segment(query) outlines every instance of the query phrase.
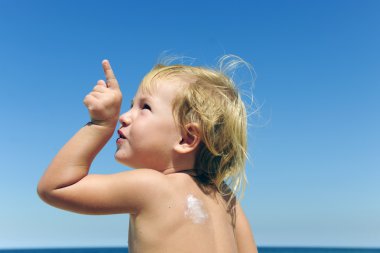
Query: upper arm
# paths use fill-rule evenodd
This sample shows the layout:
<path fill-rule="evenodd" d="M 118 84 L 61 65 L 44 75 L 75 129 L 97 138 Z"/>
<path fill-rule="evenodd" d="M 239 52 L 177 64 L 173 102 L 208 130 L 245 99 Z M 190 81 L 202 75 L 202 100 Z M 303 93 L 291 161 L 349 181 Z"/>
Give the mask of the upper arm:
<path fill-rule="evenodd" d="M 68 186 L 52 190 L 48 192 L 39 192 L 42 199 L 46 202 L 56 207 L 70 211 L 86 214 L 103 214 L 126 213 L 136 213 L 147 205 L 155 198 L 156 194 L 161 194 L 167 187 L 167 180 L 163 174 L 153 170 L 145 169 L 138 169 L 140 170 L 127 171 L 115 174 L 105 175 L 89 174 L 75 184 Z"/>
<path fill-rule="evenodd" d="M 237 203 L 236 206 L 236 221 L 235 234 L 238 250 L 239 253 L 258 253 L 257 249 L 256 244 L 254 240 L 253 234 L 249 224 L 249 222 L 244 213 L 239 203 Z"/>

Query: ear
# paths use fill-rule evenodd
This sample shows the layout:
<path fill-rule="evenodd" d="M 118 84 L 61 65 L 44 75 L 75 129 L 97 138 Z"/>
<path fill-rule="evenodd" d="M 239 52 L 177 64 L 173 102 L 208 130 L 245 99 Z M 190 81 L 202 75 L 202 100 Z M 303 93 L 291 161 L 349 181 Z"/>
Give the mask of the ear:
<path fill-rule="evenodd" d="M 174 148 L 177 152 L 182 154 L 189 153 L 197 149 L 201 140 L 200 133 L 200 129 L 198 124 L 194 123 L 190 123 L 185 126 L 185 130 L 181 130 L 181 140 L 176 144 Z"/>

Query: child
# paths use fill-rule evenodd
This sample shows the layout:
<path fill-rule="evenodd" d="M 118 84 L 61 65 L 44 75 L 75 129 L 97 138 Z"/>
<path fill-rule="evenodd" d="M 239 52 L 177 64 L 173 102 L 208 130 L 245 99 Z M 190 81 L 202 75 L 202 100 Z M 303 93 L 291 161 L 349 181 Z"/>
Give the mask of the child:
<path fill-rule="evenodd" d="M 85 214 L 107 214 L 130 213 L 129 239 L 128 248 L 130 252 L 168 252 L 179 253 L 194 252 L 199 253 L 206 252 L 251 253 L 257 251 L 249 224 L 239 204 L 235 199 L 235 194 L 245 179 L 246 137 L 246 116 L 245 107 L 231 80 L 220 72 L 205 68 L 180 65 L 166 66 L 159 64 L 144 77 L 132 102 L 131 109 L 119 117 L 122 95 L 117 81 L 108 60 L 102 62 L 107 82 L 100 80 L 84 100 L 92 120 L 82 128 L 66 143 L 53 160 L 38 184 L 38 194 L 45 202 L 56 207 L 70 211 Z M 94 158 L 112 136 L 119 120 L 121 126 L 118 131 L 119 137 L 116 142 L 117 148 L 115 155 L 117 161 L 135 170 L 109 175 L 87 174 Z"/>

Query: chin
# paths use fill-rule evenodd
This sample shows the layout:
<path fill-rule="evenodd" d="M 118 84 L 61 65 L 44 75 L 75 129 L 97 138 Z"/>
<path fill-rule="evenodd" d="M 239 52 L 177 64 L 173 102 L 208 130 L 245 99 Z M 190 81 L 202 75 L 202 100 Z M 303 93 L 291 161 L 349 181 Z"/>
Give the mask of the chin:
<path fill-rule="evenodd" d="M 141 168 L 142 167 L 138 165 L 133 163 L 133 161 L 132 161 L 118 152 L 116 152 L 114 156 L 115 160 L 119 163 L 133 169 Z"/>
<path fill-rule="evenodd" d="M 114 156 L 115 160 L 120 163 L 124 165 L 129 166 L 128 161 L 128 159 L 127 159 L 122 155 L 120 151 L 116 151 L 115 155 Z"/>

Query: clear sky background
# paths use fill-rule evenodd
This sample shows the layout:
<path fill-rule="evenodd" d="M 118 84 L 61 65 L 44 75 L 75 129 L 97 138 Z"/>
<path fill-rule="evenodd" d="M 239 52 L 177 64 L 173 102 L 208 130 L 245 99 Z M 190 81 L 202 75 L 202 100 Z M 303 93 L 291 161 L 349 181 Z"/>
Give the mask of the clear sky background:
<path fill-rule="evenodd" d="M 122 1 L 12 1 L 0 0 L 0 176 L 0 248 L 37 247 L 126 246 L 128 238 L 128 215 L 88 216 L 66 212 L 46 205 L 37 197 L 36 188 L 39 178 L 60 147 L 81 127 L 88 121 L 87 111 L 81 101 L 103 75 L 100 60 L 109 59 L 119 80 L 124 97 L 123 110 L 127 109 L 142 77 L 156 62 L 160 54 L 168 50 L 174 54 L 195 58 L 194 65 L 214 65 L 222 54 L 236 54 L 252 64 L 257 74 L 253 94 L 262 110 L 251 118 L 249 146 L 253 165 L 247 166 L 249 184 L 242 204 L 249 219 L 259 246 L 333 246 L 380 247 L 380 1 L 295 1 Z M 91 173 L 113 173 L 127 169 L 114 161 L 115 136 L 99 155 L 91 168 Z"/>

